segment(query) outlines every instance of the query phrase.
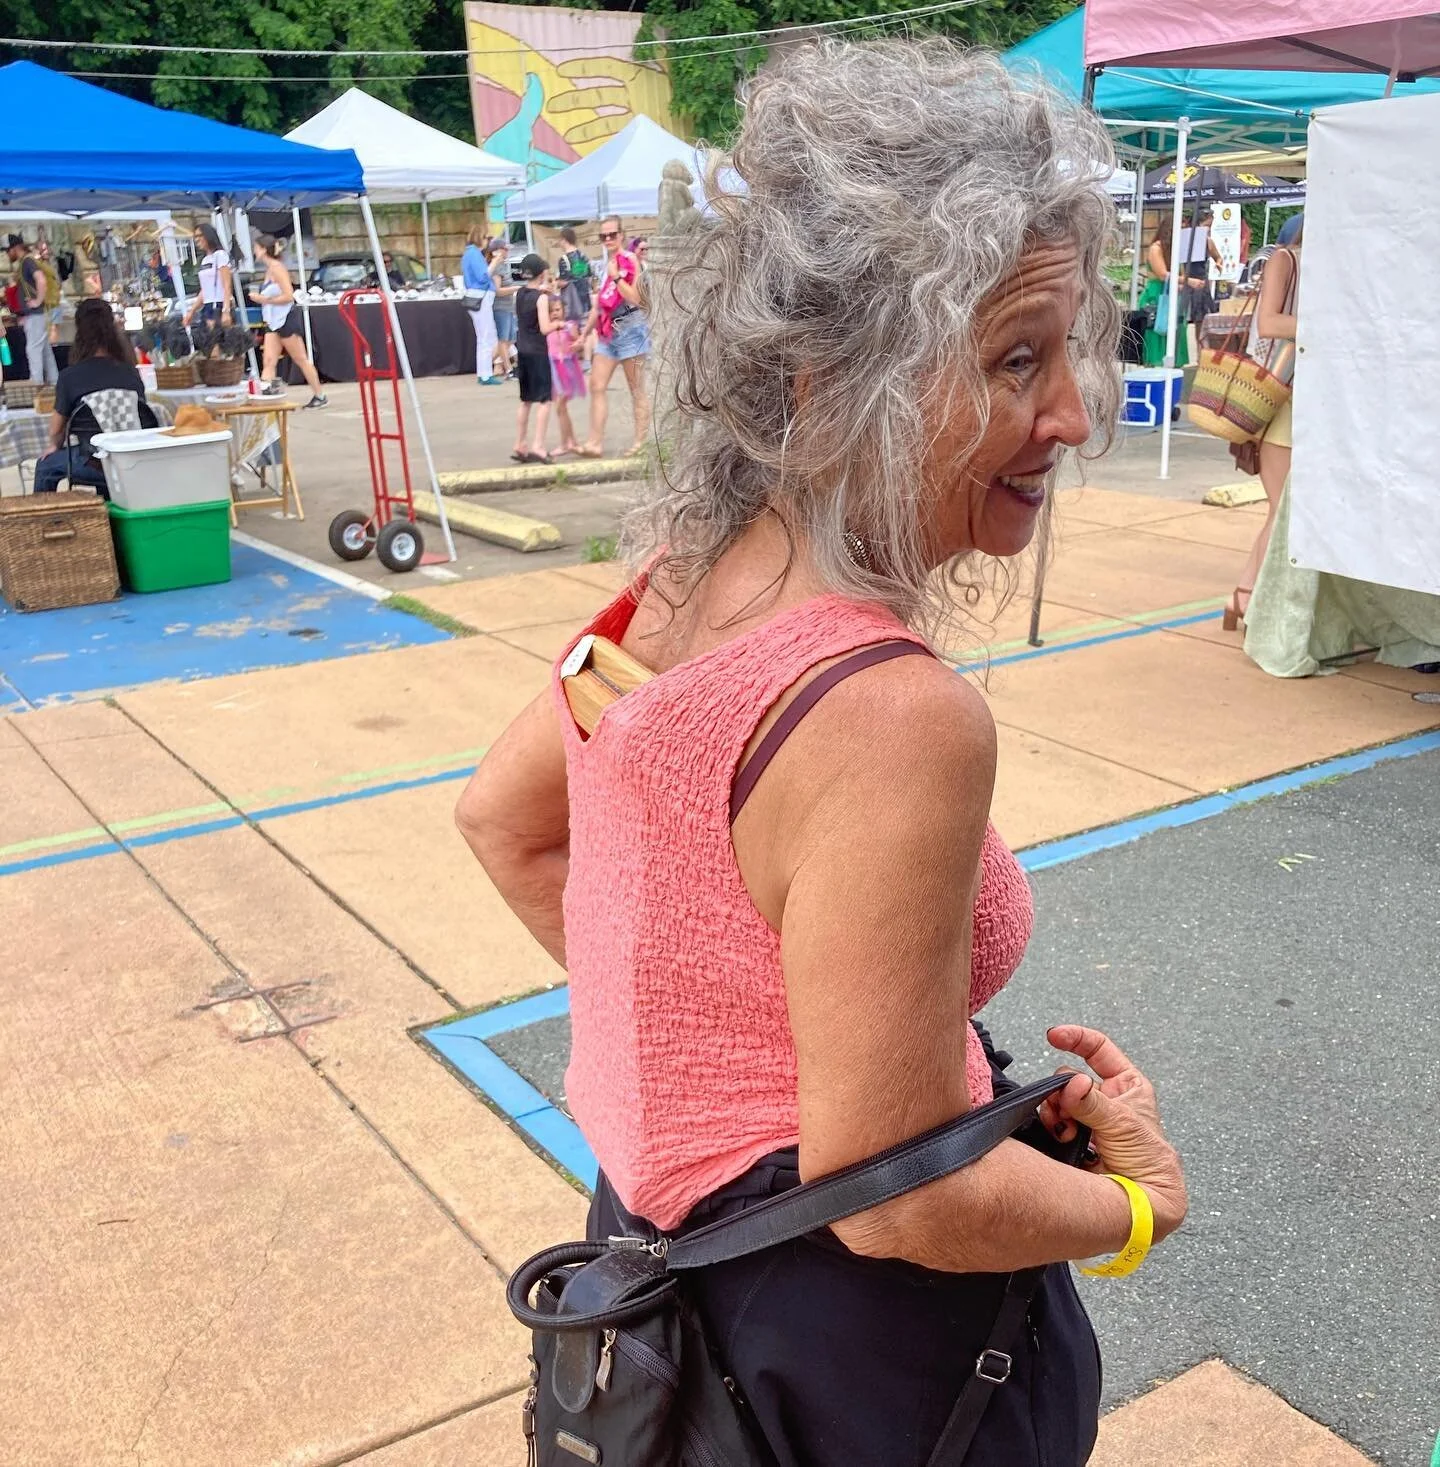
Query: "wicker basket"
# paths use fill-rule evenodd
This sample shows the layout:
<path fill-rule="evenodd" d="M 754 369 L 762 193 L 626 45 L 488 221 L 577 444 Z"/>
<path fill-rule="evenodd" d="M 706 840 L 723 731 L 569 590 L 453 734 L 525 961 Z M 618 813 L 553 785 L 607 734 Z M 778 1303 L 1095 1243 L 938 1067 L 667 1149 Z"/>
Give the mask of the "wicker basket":
<path fill-rule="evenodd" d="M 196 385 L 196 372 L 193 360 L 188 359 L 175 365 L 155 365 L 156 390 L 178 390 L 187 389 Z"/>
<path fill-rule="evenodd" d="M 33 403 L 34 409 L 37 413 L 46 414 L 54 412 L 56 393 L 54 386 L 44 386 L 36 389 Z"/>
<path fill-rule="evenodd" d="M 3 382 L 3 397 L 6 408 L 33 408 L 36 393 L 41 385 L 28 380 L 17 380 Z"/>
<path fill-rule="evenodd" d="M 201 382 L 208 387 L 225 387 L 239 385 L 244 373 L 244 358 L 208 358 L 201 358 L 198 365 Z"/>
<path fill-rule="evenodd" d="M 107 504 L 91 493 L 68 491 L 0 499 L 0 591 L 16 610 L 29 611 L 84 605 L 113 600 L 120 592 Z"/>

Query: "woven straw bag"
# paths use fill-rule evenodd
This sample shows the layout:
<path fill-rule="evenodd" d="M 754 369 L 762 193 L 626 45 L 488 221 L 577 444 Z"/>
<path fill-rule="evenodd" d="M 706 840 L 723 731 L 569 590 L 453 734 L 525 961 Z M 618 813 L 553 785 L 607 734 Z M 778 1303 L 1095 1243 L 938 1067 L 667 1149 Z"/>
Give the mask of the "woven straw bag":
<path fill-rule="evenodd" d="M 1291 387 L 1254 360 L 1238 352 L 1203 350 L 1189 396 L 1188 417 L 1195 426 L 1228 442 L 1238 444 L 1261 440 L 1275 417 L 1291 396 Z"/>
<path fill-rule="evenodd" d="M 1201 429 L 1236 446 L 1260 441 L 1281 409 L 1289 401 L 1292 389 L 1287 379 L 1248 355 L 1241 343 L 1249 344 L 1249 327 L 1260 296 L 1257 292 L 1242 312 L 1235 316 L 1227 339 L 1216 349 L 1202 349 L 1187 408 L 1190 421 Z M 1292 253 L 1292 275 L 1285 302 L 1286 313 L 1293 312 L 1298 273 Z M 1293 352 L 1285 354 L 1287 363 L 1293 362 Z M 1272 355 L 1272 365 L 1281 365 Z"/>

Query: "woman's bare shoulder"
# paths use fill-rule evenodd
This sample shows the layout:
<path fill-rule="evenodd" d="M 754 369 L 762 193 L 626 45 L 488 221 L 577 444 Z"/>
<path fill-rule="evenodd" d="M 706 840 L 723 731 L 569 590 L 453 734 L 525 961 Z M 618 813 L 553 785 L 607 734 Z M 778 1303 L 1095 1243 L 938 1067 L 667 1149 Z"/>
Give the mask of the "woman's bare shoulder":
<path fill-rule="evenodd" d="M 984 699 L 975 687 L 938 659 L 908 655 L 867 669 L 845 679 L 823 696 L 798 727 L 805 740 L 790 763 L 795 777 L 817 795 L 866 792 L 902 807 L 910 799 L 930 799 L 937 790 L 966 792 L 988 805 L 996 758 L 996 728 Z"/>

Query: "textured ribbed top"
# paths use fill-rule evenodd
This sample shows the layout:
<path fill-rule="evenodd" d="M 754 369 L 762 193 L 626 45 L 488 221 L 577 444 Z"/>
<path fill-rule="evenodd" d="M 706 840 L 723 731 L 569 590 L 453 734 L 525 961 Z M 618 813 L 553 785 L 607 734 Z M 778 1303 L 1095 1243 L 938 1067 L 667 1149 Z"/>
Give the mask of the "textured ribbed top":
<path fill-rule="evenodd" d="M 743 751 L 772 705 L 815 664 L 873 643 L 901 638 L 920 641 L 886 610 L 829 595 L 816 598 L 659 675 L 608 707 L 588 741 L 574 724 L 556 674 L 554 689 L 566 744 L 570 814 L 570 870 L 563 903 L 573 1039 L 565 1090 L 570 1108 L 625 1207 L 664 1229 L 676 1227 L 700 1199 L 737 1177 L 767 1153 L 798 1141 L 797 1072 L 777 935 L 753 904 L 733 854 L 728 813 L 730 791 Z M 1016 970 L 1030 933 L 1033 911 L 1027 879 L 993 827 L 987 827 L 974 920 L 971 1013 L 988 1002 Z M 636 608 L 638 591 L 627 591 L 594 619 L 587 631 L 620 643 Z M 991 1099 L 990 1073 L 978 1040 L 967 1026 L 967 1078 L 972 1104 Z"/>

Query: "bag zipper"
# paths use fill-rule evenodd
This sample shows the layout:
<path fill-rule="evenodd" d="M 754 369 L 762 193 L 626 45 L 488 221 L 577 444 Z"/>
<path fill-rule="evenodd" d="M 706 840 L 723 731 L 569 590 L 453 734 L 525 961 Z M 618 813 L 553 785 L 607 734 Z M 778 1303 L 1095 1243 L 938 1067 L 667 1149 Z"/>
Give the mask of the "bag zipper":
<path fill-rule="evenodd" d="M 718 1457 L 704 1438 L 700 1436 L 697 1429 L 687 1419 L 682 1426 L 683 1446 L 694 1458 L 698 1467 L 726 1467 L 725 1463 Z"/>
<path fill-rule="evenodd" d="M 613 1341 L 607 1340 L 605 1349 L 612 1344 L 627 1360 L 659 1383 L 674 1389 L 679 1385 L 679 1370 L 666 1358 L 643 1341 L 631 1335 L 618 1332 Z M 607 1331 L 607 1336 L 614 1332 Z"/>

